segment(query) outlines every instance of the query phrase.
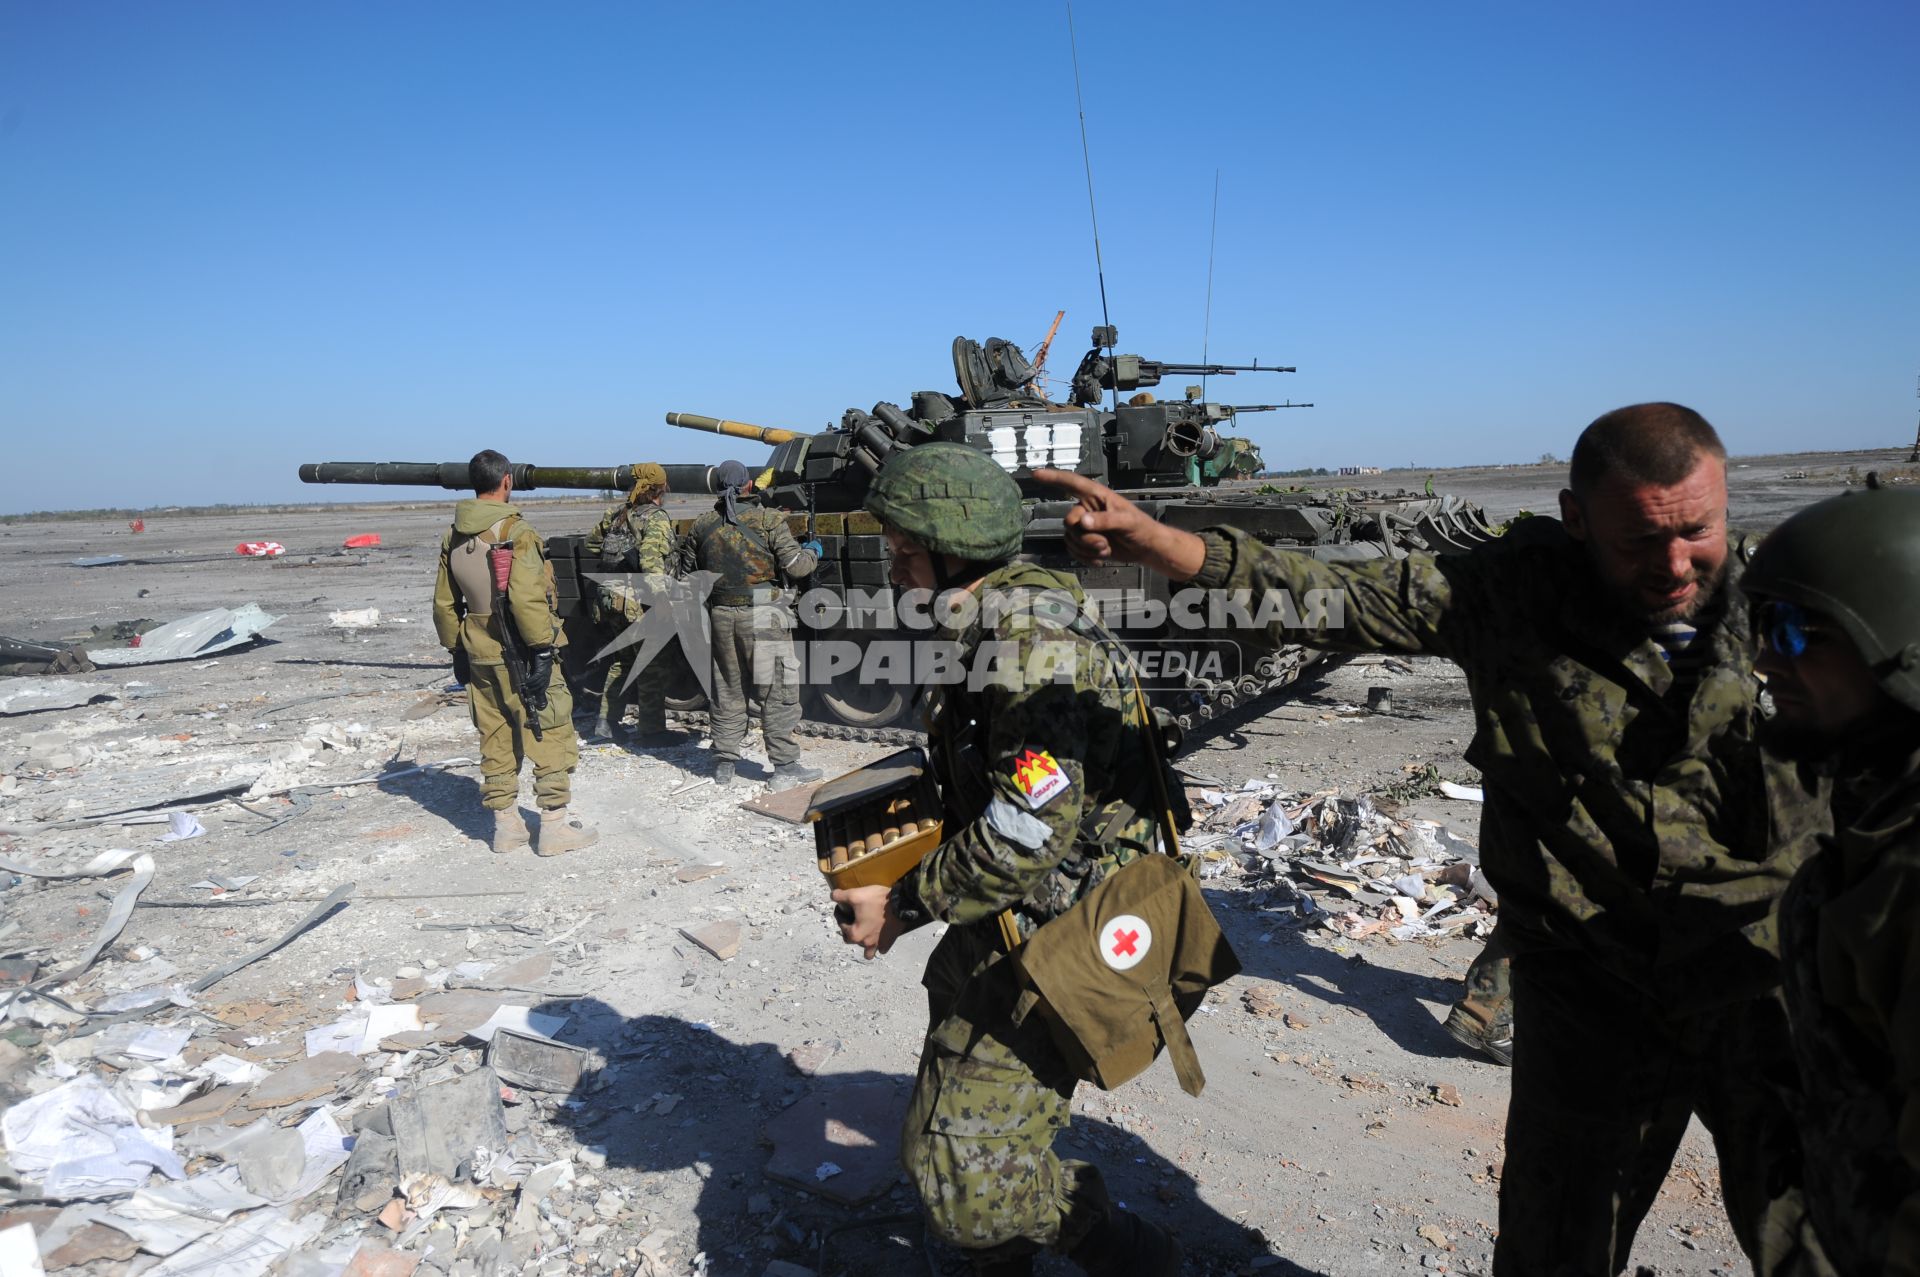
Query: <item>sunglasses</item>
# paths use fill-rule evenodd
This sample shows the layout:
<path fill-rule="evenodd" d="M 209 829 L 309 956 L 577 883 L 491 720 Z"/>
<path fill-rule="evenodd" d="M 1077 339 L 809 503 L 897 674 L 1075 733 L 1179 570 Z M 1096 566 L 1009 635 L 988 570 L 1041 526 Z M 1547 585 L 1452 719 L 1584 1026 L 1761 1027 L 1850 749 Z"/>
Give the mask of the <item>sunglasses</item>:
<path fill-rule="evenodd" d="M 1770 651 L 1786 659 L 1797 659 L 1805 653 L 1809 645 L 1827 633 L 1829 627 L 1812 619 L 1812 614 L 1798 604 L 1782 601 L 1770 601 L 1761 607 L 1758 618 L 1761 640 Z"/>

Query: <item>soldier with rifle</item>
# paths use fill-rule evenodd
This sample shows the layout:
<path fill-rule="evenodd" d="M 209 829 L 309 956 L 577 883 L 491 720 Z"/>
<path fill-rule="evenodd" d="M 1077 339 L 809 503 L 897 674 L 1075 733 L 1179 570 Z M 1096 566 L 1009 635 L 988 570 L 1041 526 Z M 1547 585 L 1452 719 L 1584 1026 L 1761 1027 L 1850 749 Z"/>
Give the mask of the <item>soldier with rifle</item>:
<path fill-rule="evenodd" d="M 594 844 L 598 832 L 569 816 L 570 776 L 578 761 L 578 742 L 572 725 L 571 696 L 556 663 L 556 649 L 567 642 L 557 612 L 545 543 L 511 502 L 513 479 L 507 457 L 489 448 L 476 454 L 469 465 L 475 496 L 458 502 L 452 525 L 441 542 L 433 610 L 436 635 L 452 657 L 456 677 L 468 687 L 472 720 L 481 737 L 483 803 L 494 815 L 492 850 L 503 853 L 528 845 L 531 837 L 517 805 L 521 761 L 533 761 L 535 797 L 542 816 L 533 849 L 545 857 Z"/>

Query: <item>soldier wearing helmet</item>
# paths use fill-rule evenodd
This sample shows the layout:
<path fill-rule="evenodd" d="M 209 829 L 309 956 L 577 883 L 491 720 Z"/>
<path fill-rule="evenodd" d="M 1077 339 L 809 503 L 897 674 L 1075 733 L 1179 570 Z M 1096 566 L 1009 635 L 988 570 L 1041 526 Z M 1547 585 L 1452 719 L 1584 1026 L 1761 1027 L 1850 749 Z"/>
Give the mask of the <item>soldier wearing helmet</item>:
<path fill-rule="evenodd" d="M 1015 561 L 1025 523 L 1017 485 L 988 455 L 956 443 L 927 443 L 895 453 L 875 477 L 865 507 L 883 523 L 896 587 L 938 592 L 939 639 L 954 643 L 965 678 L 934 687 L 928 718 L 929 750 L 946 809 L 942 844 L 896 884 L 836 891 L 833 899 L 852 913 L 842 937 L 873 955 L 886 952 L 901 932 L 936 919 L 950 924 L 925 968 L 931 1021 L 903 1134 L 902 1160 L 920 1191 L 932 1233 L 969 1254 L 975 1272 L 1011 1276 L 1031 1272 L 1032 1256 L 1044 1248 L 1065 1254 L 1088 1273 L 1153 1275 L 1179 1272 L 1180 1250 L 1168 1235 L 1112 1204 L 1096 1167 L 1055 1157 L 1052 1139 L 1068 1125 L 1075 1077 L 1036 1014 L 1015 1024 L 1016 987 L 1007 947 L 1069 909 L 1118 867 L 1155 850 L 1157 797 L 1150 768 L 1161 765 L 1131 714 L 1133 685 L 1103 631 L 1082 616 L 1086 601 L 1073 575 Z M 1043 648 L 1048 679 L 978 678 L 978 656 L 991 649 L 997 670 L 1031 670 Z"/>
<path fill-rule="evenodd" d="M 1084 477 L 1039 469 L 1036 479 L 1068 489 L 1080 504 L 1064 517 L 1069 549 L 1081 558 L 1132 561 L 1199 588 L 1342 599 L 1339 615 L 1269 626 L 1266 641 L 1445 657 L 1462 667 L 1473 699 L 1477 728 L 1465 758 L 1483 773 L 1482 866 L 1500 898 L 1500 924 L 1489 957 L 1509 955 L 1514 1055 L 1494 1275 L 1615 1274 L 1628 1264 L 1636 1231 L 1661 1188 L 1691 1115 L 1698 1115 L 1716 1142 L 1728 1221 L 1758 1271 L 1792 1206 L 1774 1199 L 1779 1167 L 1794 1147 L 1793 1121 L 1771 1083 L 1790 1074 L 1773 908 L 1827 818 L 1792 766 L 1762 756 L 1748 608 L 1737 587 L 1754 542 L 1726 528 L 1725 446 L 1700 414 L 1674 403 L 1619 408 L 1591 422 L 1576 441 L 1559 520 L 1532 517 L 1469 553 L 1326 563 L 1225 527 L 1195 533 L 1169 525 Z M 1493 976 L 1504 964 L 1482 960 L 1475 973 Z"/>
<path fill-rule="evenodd" d="M 1920 492 L 1881 488 L 1870 479 L 1868 489 L 1824 500 L 1786 520 L 1762 543 L 1741 584 L 1754 603 L 1761 650 L 1757 662 L 1776 710 L 1768 729 L 1770 746 L 1793 757 L 1812 759 L 1832 778 L 1833 835 L 1796 875 L 1779 905 L 1784 988 L 1801 1087 L 1797 1101 L 1808 1212 L 1798 1272 L 1846 1274 L 1920 1273 Z"/>
<path fill-rule="evenodd" d="M 654 577 L 661 586 L 675 567 L 676 546 L 672 519 L 663 508 L 667 485 L 665 469 L 655 462 L 634 465 L 632 486 L 623 500 L 610 507 L 586 537 L 586 551 L 599 561 L 598 610 L 604 639 L 611 639 L 644 615 L 634 577 Z M 683 742 L 686 734 L 667 730 L 665 718 L 667 675 L 678 646 L 670 645 L 637 671 L 629 668 L 638 650 L 628 647 L 610 659 L 603 672 L 604 689 L 593 730 L 604 737 L 623 730 L 620 711 L 627 703 L 636 707 L 638 743 L 654 749 Z"/>

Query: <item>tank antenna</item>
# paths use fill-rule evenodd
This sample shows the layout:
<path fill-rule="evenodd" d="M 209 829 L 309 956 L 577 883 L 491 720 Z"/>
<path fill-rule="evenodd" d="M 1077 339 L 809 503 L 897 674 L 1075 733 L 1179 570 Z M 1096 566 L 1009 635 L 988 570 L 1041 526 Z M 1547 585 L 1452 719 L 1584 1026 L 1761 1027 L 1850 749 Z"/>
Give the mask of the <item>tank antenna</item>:
<path fill-rule="evenodd" d="M 1069 28 L 1070 54 L 1072 59 L 1080 133 L 1089 198 L 1089 204 L 1104 332 L 1112 333 L 1097 224 L 1097 216 L 1080 73 L 1077 56 L 1077 43 L 1070 0 L 1064 0 Z M 1118 407 L 1117 377 L 1112 394 L 1112 408 L 1117 413 Z M 1114 355 L 1114 346 L 1109 343 L 1105 348 L 1110 361 Z"/>
<path fill-rule="evenodd" d="M 1210 319 L 1215 257 L 1215 248 L 1217 241 L 1217 218 L 1220 178 L 1220 170 L 1216 167 L 1210 230 L 1205 312 L 1203 322 L 1203 335 L 1202 364 L 1208 363 L 1210 343 Z M 1202 400 L 1206 397 L 1206 375 L 1202 373 Z"/>

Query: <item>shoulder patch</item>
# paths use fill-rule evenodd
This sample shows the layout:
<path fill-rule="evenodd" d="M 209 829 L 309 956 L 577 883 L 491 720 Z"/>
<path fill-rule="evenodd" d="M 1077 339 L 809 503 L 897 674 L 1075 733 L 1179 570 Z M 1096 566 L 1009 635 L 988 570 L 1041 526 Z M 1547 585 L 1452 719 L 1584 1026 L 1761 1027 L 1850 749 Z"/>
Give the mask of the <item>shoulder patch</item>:
<path fill-rule="evenodd" d="M 1012 776 L 1015 786 L 1022 794 L 1031 810 L 1040 810 L 1071 787 L 1071 780 L 1049 751 L 1027 748 L 1015 761 Z"/>
<path fill-rule="evenodd" d="M 988 805 L 986 816 L 988 826 L 1003 837 L 1030 851 L 1037 851 L 1045 845 L 1052 832 L 1045 822 L 996 793 Z"/>

